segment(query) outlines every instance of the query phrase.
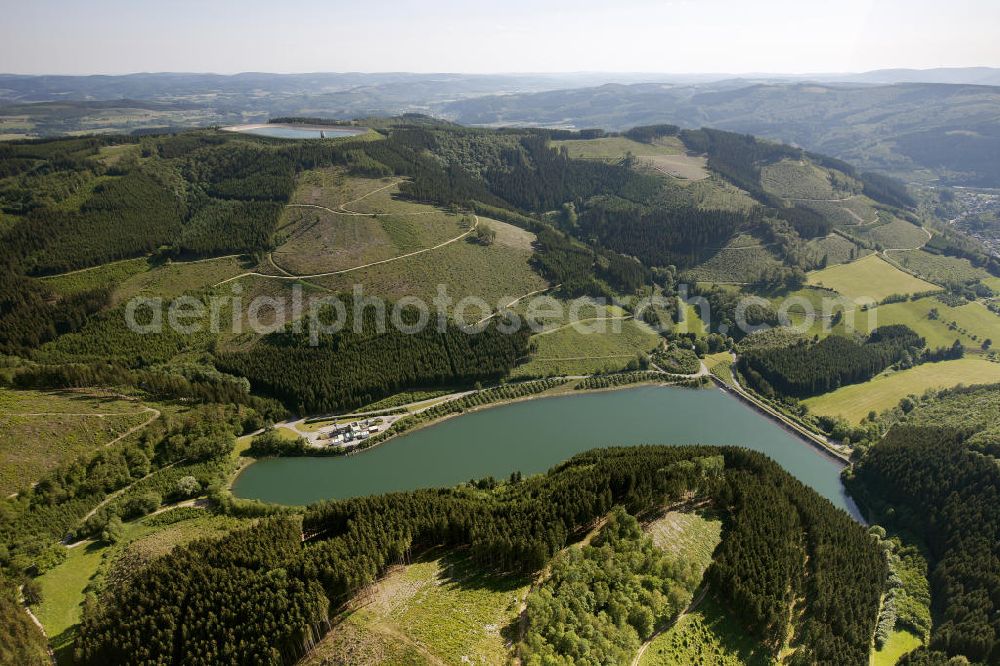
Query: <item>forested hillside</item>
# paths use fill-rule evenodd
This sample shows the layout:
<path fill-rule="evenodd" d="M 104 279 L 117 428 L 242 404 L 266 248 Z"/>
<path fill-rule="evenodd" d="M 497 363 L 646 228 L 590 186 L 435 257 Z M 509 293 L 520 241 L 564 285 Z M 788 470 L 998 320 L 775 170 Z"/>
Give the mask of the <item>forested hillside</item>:
<path fill-rule="evenodd" d="M 220 369 L 249 379 L 255 392 L 276 397 L 300 413 L 319 413 L 349 410 L 413 387 L 469 385 L 477 381 L 497 380 L 506 375 L 527 351 L 527 330 L 515 335 L 500 333 L 492 323 L 481 334 L 469 335 L 451 323 L 443 333 L 429 328 L 416 334 L 403 333 L 392 327 L 380 332 L 374 319 L 374 313 L 368 310 L 363 324 L 356 328 L 351 317 L 342 332 L 323 337 L 318 345 L 309 345 L 308 334 L 288 331 L 267 336 L 250 350 L 221 354 L 216 361 Z"/>
<path fill-rule="evenodd" d="M 417 109 L 468 124 L 519 124 L 588 127 L 622 131 L 637 125 L 668 122 L 690 128 L 705 125 L 767 137 L 847 159 L 866 170 L 920 173 L 928 168 L 956 182 L 996 186 L 997 73 L 987 69 L 909 72 L 889 71 L 797 81 L 787 79 L 698 81 L 669 75 L 593 74 L 534 75 L 294 74 L 245 73 L 233 76 L 194 74 L 148 74 L 96 77 L 47 76 L 33 77 L 3 75 L 0 115 L 22 121 L 6 131 L 19 135 L 52 136 L 81 131 L 131 130 L 137 126 L 154 128 L 264 121 L 268 116 L 350 118 L 365 114 L 392 115 Z"/>
<path fill-rule="evenodd" d="M 875 445 L 856 468 L 850 487 L 892 524 L 915 532 L 927 545 L 932 559 L 930 576 L 934 624 L 928 653 L 923 651 L 924 662 L 912 656 L 908 663 L 943 663 L 951 656 L 963 656 L 976 663 L 994 664 L 1000 660 L 1000 627 L 996 604 L 1000 591 L 1000 496 L 1000 475 L 995 457 L 983 454 L 970 440 L 977 434 L 987 432 L 977 414 L 983 402 L 994 399 L 995 387 L 956 392 L 913 412 L 913 420 L 894 425 L 884 440 Z"/>
<path fill-rule="evenodd" d="M 761 393 L 773 395 L 776 390 L 786 395 L 807 396 L 827 392 L 842 385 L 866 381 L 900 359 L 904 352 L 918 354 L 924 345 L 924 340 L 906 326 L 897 325 L 879 328 L 862 344 L 841 336 L 830 336 L 814 344 L 799 344 L 789 347 L 759 350 L 742 355 L 740 359 L 741 370 Z"/>
<path fill-rule="evenodd" d="M 258 659 L 268 663 L 291 663 L 324 631 L 329 613 L 374 580 L 387 567 L 433 545 L 466 546 L 479 566 L 502 571 L 538 569 L 581 530 L 618 504 L 637 512 L 672 501 L 691 488 L 707 494 L 730 516 L 722 541 L 730 544 L 717 565 L 732 585 L 717 591 L 731 602 L 748 628 L 765 636 L 787 626 L 790 598 L 808 593 L 810 601 L 795 628 L 798 661 L 865 664 L 885 569 L 884 560 L 863 529 L 762 456 L 737 449 L 639 447 L 598 451 L 579 456 L 544 476 L 502 486 L 485 495 L 464 489 L 414 492 L 316 505 L 303 516 L 303 529 L 317 537 L 299 543 L 297 520 L 282 517 L 218 542 L 198 542 L 169 556 L 141 573 L 131 588 L 86 616 L 79 648 L 84 663 L 109 663 L 127 658 L 133 663 L 171 662 L 206 654 Z M 754 533 L 770 532 L 772 522 L 776 538 L 803 544 L 789 549 L 785 559 L 758 549 Z M 725 460 L 725 475 L 707 486 L 695 458 L 721 454 Z M 195 611 L 196 606 L 209 610 L 220 603 L 239 604 L 244 613 L 218 616 Z M 768 589 L 786 567 L 802 572 L 781 583 L 784 604 Z M 780 498 L 790 511 L 758 512 L 750 508 Z M 770 620 L 756 616 L 757 609 L 772 608 L 776 616 Z M 737 558 L 750 558 L 755 566 L 746 566 Z"/>
<path fill-rule="evenodd" d="M 468 124 L 517 123 L 566 124 L 615 130 L 654 123 L 673 123 L 687 128 L 703 125 L 780 140 L 848 160 L 866 170 L 917 175 L 930 169 L 948 182 L 995 187 L 1000 181 L 995 159 L 998 140 L 997 87 L 938 83 L 901 83 L 894 85 L 854 85 L 775 81 L 728 81 L 698 85 L 665 86 L 658 83 L 611 84 L 595 87 L 511 95 L 495 95 L 451 102 L 443 109 L 447 117 Z"/>
<path fill-rule="evenodd" d="M 740 231 L 756 234 L 773 245 L 783 266 L 758 274 L 757 280 L 772 285 L 801 281 L 801 273 L 821 260 L 803 241 L 829 222 L 801 216 L 762 187 L 761 171 L 768 163 L 795 155 L 849 173 L 849 168 L 834 161 L 748 137 L 707 130 L 679 134 L 690 151 L 707 153 L 711 168 L 758 199 L 750 208 L 711 204 L 713 192 L 725 191 L 720 183 L 697 195 L 625 156 L 619 161 L 580 160 L 549 147 L 549 140 L 587 141 L 601 134 L 519 130 L 471 130 L 412 116 L 388 125 L 377 135 L 317 143 L 286 141 L 202 132 L 128 139 L 123 137 L 13 143 L 3 146 L 4 179 L 0 180 L 0 206 L 13 220 L 2 228 L 4 279 L 0 300 L 0 351 L 23 354 L 63 334 L 79 331 L 88 318 L 110 306 L 112 284 L 98 283 L 66 295 L 56 294 L 38 276 L 92 267 L 116 260 L 149 255 L 155 261 L 196 259 L 236 253 L 261 262 L 282 238 L 275 232 L 283 209 L 302 170 L 333 165 L 362 176 L 402 175 L 401 196 L 452 208 L 465 206 L 489 212 L 537 234 L 534 263 L 539 273 L 570 295 L 628 296 L 649 283 L 652 268 L 688 268 L 711 257 Z M 504 375 L 523 354 L 514 351 L 482 372 L 403 369 L 410 379 L 382 377 L 376 387 L 368 379 L 350 389 L 328 387 L 333 369 L 309 389 L 284 386 L 288 380 L 264 372 L 269 343 L 220 355 L 220 366 L 243 374 L 296 409 L 349 405 L 416 381 L 457 382 Z M 44 359 L 67 359 L 66 350 L 89 362 L 96 354 L 161 362 L 184 347 L 176 341 L 158 340 L 164 355 L 139 353 L 124 338 L 95 345 L 78 341 L 58 345 L 59 353 Z M 642 141 L 675 140 L 676 127 L 639 131 Z M 92 323 L 83 337 L 103 339 L 109 333 Z M 303 351 L 305 364 L 316 361 L 316 351 Z M 112 310 L 103 319 L 121 318 L 121 311 Z"/>
<path fill-rule="evenodd" d="M 137 136 L 14 142 L 0 146 L 0 379 L 3 391 L 36 396 L 19 417 L 41 418 L 79 393 L 133 406 L 109 439 L 53 456 L 41 478 L 16 478 L 19 492 L 0 509 L 5 614 L 20 583 L 43 617 L 66 562 L 93 558 L 53 646 L 82 663 L 293 663 L 311 650 L 354 602 L 371 600 L 376 580 L 420 556 L 457 557 L 482 575 L 520 580 L 544 572 L 524 618 L 527 633 L 508 640 L 526 662 L 627 661 L 704 586 L 761 654 L 796 664 L 866 664 L 889 577 L 883 546 L 847 515 L 763 456 L 740 448 L 648 447 L 594 450 L 538 476 L 330 502 L 294 510 L 234 499 L 228 489 L 245 456 L 353 450 L 298 437 L 330 427 L 352 410 L 376 410 L 393 425 L 360 448 L 452 414 L 504 400 L 651 381 L 718 382 L 810 425 L 825 423 L 847 442 L 865 437 L 855 483 L 929 541 L 935 617 L 931 648 L 995 661 L 992 573 L 969 574 L 974 559 L 989 562 L 990 534 L 953 513 L 964 502 L 989 523 L 986 456 L 995 452 L 992 422 L 947 432 L 917 451 L 906 433 L 955 426 L 940 412 L 915 412 L 872 447 L 890 416 L 870 415 L 861 425 L 811 416 L 797 398 L 821 396 L 892 370 L 897 378 L 920 363 L 953 360 L 969 351 L 989 365 L 989 311 L 988 260 L 949 231 L 926 228 L 905 184 L 810 151 L 720 130 L 651 125 L 624 132 L 468 128 L 417 115 L 374 121 L 375 130 L 346 138 L 299 141 L 206 130 Z M 855 295 L 877 282 L 902 315 L 855 336 L 838 327 L 844 310 L 830 314 L 831 329 L 738 344 L 749 326 L 778 325 L 782 299 L 793 294 L 811 305 L 834 290 Z M 634 520 L 682 503 L 708 507 L 722 520 L 722 538 L 704 575 L 687 576 L 641 535 Z M 183 295 L 207 309 L 222 295 L 221 329 L 140 334 L 123 325 L 134 296 L 169 301 Z M 403 298 L 433 294 L 437 284 L 488 300 L 485 310 L 464 323 L 452 308 L 415 335 L 385 323 L 349 289 L 360 283 L 407 327 L 421 318 Z M 134 567 L 126 543 L 159 535 L 158 510 L 172 503 L 226 524 L 220 533 L 193 530 Z M 978 276 L 940 288 L 918 275 L 934 258 L 904 266 L 895 238 L 930 238 L 943 257 L 977 257 Z M 236 302 L 304 296 L 339 298 L 316 319 L 333 333 L 305 331 L 306 314 L 276 310 L 273 327 L 251 327 Z M 538 325 L 525 298 L 542 293 L 562 308 L 583 295 L 587 321 L 623 324 L 621 331 L 582 337 L 561 314 Z M 607 592 L 579 605 L 564 592 L 582 579 Z M 614 512 L 607 529 L 578 555 L 562 552 Z M 933 298 L 938 322 L 917 309 Z M 642 310 L 640 300 L 653 295 L 664 303 Z M 477 320 L 483 330 L 468 335 L 462 325 Z M 88 538 L 79 551 L 58 543 Z M 31 659 L 37 640 L 28 640 L 22 658 Z M 510 313 L 524 317 L 504 331 Z"/>

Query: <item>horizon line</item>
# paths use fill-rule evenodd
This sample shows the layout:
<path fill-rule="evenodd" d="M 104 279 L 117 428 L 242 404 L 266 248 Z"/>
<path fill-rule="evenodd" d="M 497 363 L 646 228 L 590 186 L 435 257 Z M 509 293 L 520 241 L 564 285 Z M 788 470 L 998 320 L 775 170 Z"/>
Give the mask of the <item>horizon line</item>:
<path fill-rule="evenodd" d="M 706 76 L 739 78 L 856 76 L 895 71 L 921 73 L 948 70 L 1000 70 L 1000 65 L 945 65 L 932 67 L 915 67 L 893 66 L 862 70 L 792 72 L 788 71 L 675 71 L 639 70 L 579 70 L 495 71 L 473 72 L 438 70 L 419 71 L 415 70 L 333 70 L 287 71 L 248 70 L 231 72 L 168 70 L 148 70 L 111 73 L 107 72 L 71 73 L 48 72 L 42 73 L 0 72 L 0 76 L 35 77 L 115 77 L 153 75 L 174 75 L 231 77 L 250 75 L 294 76 L 317 75 L 397 75 L 430 76 L 442 75 L 457 76 L 553 76 L 610 75 L 651 76 Z"/>

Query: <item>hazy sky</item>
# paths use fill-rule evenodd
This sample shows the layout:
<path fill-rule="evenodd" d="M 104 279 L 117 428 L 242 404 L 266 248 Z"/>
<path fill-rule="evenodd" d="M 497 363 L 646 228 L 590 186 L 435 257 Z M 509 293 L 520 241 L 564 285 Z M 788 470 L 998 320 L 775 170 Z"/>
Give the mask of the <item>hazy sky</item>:
<path fill-rule="evenodd" d="M 150 2 L 139 0 L 0 0 L 0 72 L 77 74 L 170 71 L 234 73 L 244 71 L 293 72 L 330 71 L 505 72 L 604 71 L 657 72 L 841 72 L 893 67 L 1000 66 L 1000 2 L 996 0 L 622 0 L 518 0 L 479 2 L 472 0 L 386 0 L 371 2 L 324 0 L 181 0 Z"/>

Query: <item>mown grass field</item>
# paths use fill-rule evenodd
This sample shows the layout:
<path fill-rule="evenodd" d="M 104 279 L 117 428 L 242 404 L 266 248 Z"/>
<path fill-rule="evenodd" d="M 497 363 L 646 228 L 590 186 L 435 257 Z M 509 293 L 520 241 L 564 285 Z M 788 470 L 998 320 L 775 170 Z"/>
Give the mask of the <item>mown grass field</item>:
<path fill-rule="evenodd" d="M 275 432 L 279 438 L 288 441 L 295 441 L 301 436 L 293 430 L 282 426 L 275 427 Z"/>
<path fill-rule="evenodd" d="M 867 334 L 876 325 L 905 324 L 924 337 L 928 346 L 934 348 L 952 345 L 958 339 L 971 353 L 979 353 L 981 343 L 988 338 L 997 343 L 1000 339 L 1000 315 L 993 314 L 983 303 L 973 302 L 956 307 L 948 306 L 932 296 L 916 300 L 882 305 L 869 312 L 855 312 L 855 323 L 856 329 Z M 929 316 L 932 310 L 937 310 L 938 318 L 932 320 Z"/>
<path fill-rule="evenodd" d="M 58 653 L 69 648 L 75 634 L 75 627 L 82 617 L 82 605 L 86 590 L 97 573 L 107 549 L 103 544 L 88 542 L 67 550 L 67 556 L 65 561 L 37 578 L 41 591 L 41 603 L 32 607 L 33 612 L 44 627 L 54 651 Z"/>
<path fill-rule="evenodd" d="M 872 666 L 894 666 L 903 655 L 921 646 L 922 642 L 920 638 L 908 631 L 902 630 L 897 630 L 891 635 L 886 643 L 881 650 L 878 650 L 873 653 L 871 662 Z"/>
<path fill-rule="evenodd" d="M 683 615 L 672 628 L 655 638 L 645 652 L 640 662 L 640 666 L 764 666 L 773 662 L 762 648 L 749 638 L 744 630 L 728 615 L 723 607 L 709 593 L 694 611 Z"/>
<path fill-rule="evenodd" d="M 913 250 L 891 253 L 889 258 L 926 279 L 937 283 L 962 282 L 988 278 L 989 274 L 983 269 L 975 267 L 967 259 L 934 254 L 921 250 Z"/>
<path fill-rule="evenodd" d="M 844 386 L 832 392 L 804 400 L 803 404 L 814 414 L 839 416 L 851 423 L 858 423 L 872 411 L 879 413 L 897 405 L 901 399 L 911 394 L 920 395 L 927 390 L 951 387 L 961 384 L 970 385 L 1000 382 L 1000 364 L 977 358 L 965 358 L 937 363 L 926 363 L 907 370 L 879 375 L 869 382 Z"/>
<path fill-rule="evenodd" d="M 701 310 L 698 306 L 690 303 L 685 303 L 684 310 L 684 318 L 683 323 L 679 322 L 675 328 L 676 331 L 692 333 L 699 337 L 703 337 L 708 333 L 706 324 L 700 316 Z"/>
<path fill-rule="evenodd" d="M 871 255 L 854 262 L 829 267 L 809 274 L 806 282 L 810 285 L 819 286 L 834 290 L 850 299 L 863 301 L 868 298 L 877 302 L 891 295 L 918 293 L 940 289 L 937 286 L 913 276 L 893 266 L 876 255 Z"/>
<path fill-rule="evenodd" d="M 487 576 L 458 555 L 423 559 L 410 565 L 397 568 L 378 583 L 371 599 L 343 621 L 338 623 L 303 664 L 323 664 L 327 656 L 350 664 L 418 664 L 422 663 L 473 664 L 506 664 L 509 657 L 508 643 L 516 629 L 514 625 L 529 584 L 527 579 Z"/>
<path fill-rule="evenodd" d="M 0 389 L 0 497 L 5 497 L 30 485 L 50 470 L 83 454 L 97 450 L 130 428 L 143 422 L 151 416 L 140 404 L 88 394 L 63 392 L 12 391 Z"/>

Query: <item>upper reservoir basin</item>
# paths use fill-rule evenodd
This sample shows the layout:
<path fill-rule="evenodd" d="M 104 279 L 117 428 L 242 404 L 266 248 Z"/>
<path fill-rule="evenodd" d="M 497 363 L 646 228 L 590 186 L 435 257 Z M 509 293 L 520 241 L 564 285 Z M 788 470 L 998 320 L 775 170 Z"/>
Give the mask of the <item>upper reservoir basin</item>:
<path fill-rule="evenodd" d="M 290 139 L 305 139 L 336 138 L 366 133 L 368 130 L 364 129 L 335 127 L 292 126 L 277 124 L 262 124 L 260 125 L 236 126 L 224 128 L 228 131 L 232 131 L 268 137 Z"/>
<path fill-rule="evenodd" d="M 284 504 L 306 504 L 322 500 L 432 487 L 445 487 L 491 475 L 501 480 L 518 470 L 527 475 L 542 472 L 578 453 L 597 447 L 645 444 L 683 445 L 688 444 L 739 445 L 765 453 L 806 484 L 856 518 L 860 515 L 840 481 L 843 465 L 723 391 L 647 386 L 631 389 L 530 400 L 469 413 L 399 437 L 359 454 L 339 457 L 272 458 L 253 463 L 237 478 L 233 489 L 236 496 Z"/>

